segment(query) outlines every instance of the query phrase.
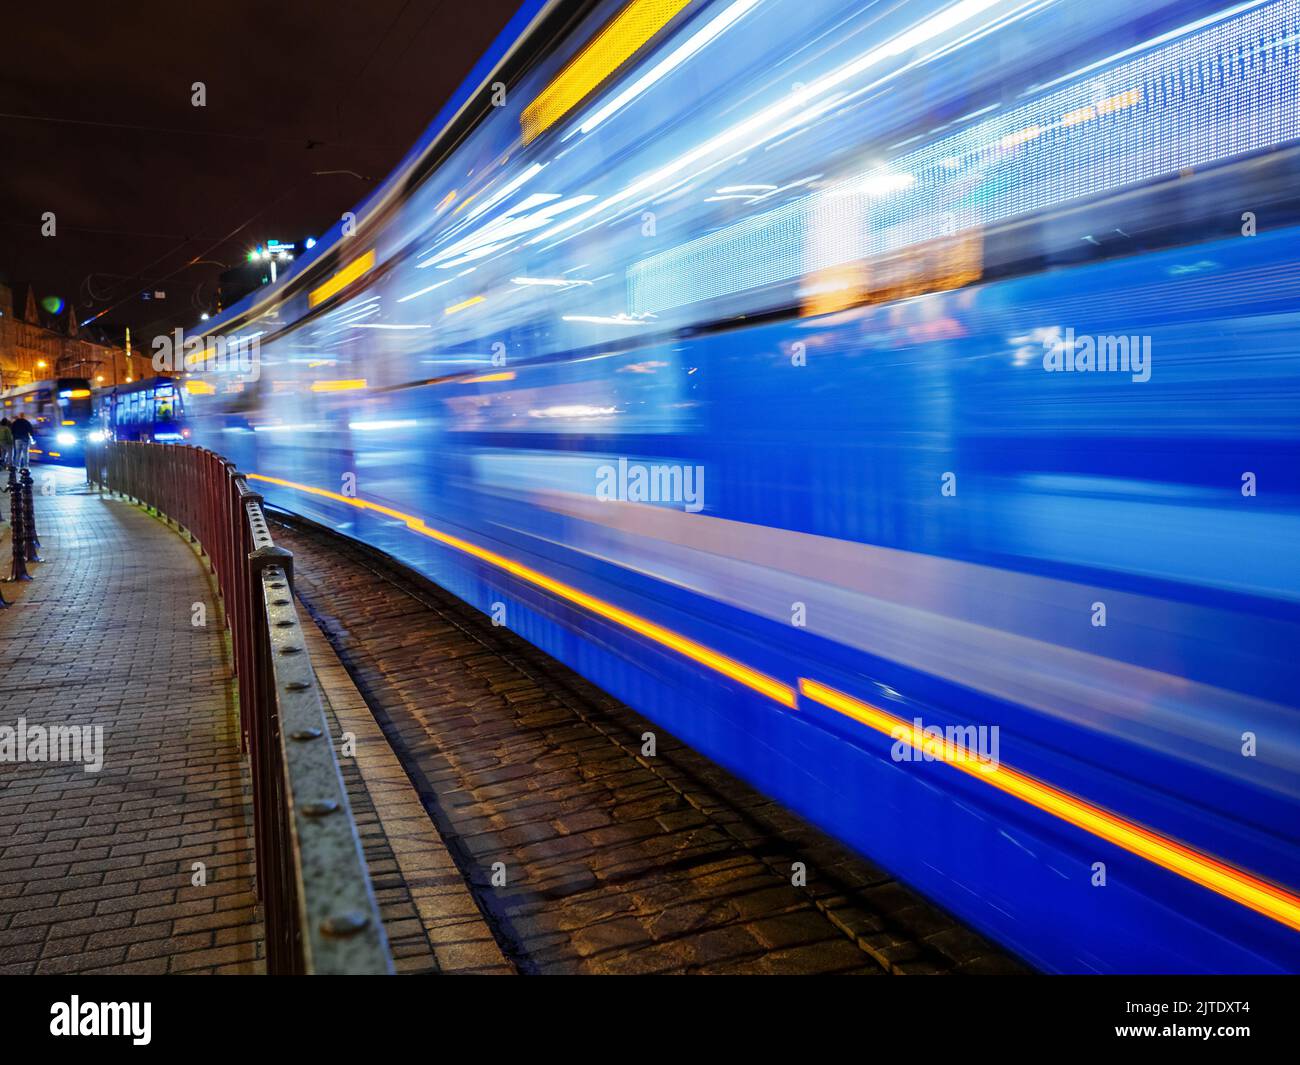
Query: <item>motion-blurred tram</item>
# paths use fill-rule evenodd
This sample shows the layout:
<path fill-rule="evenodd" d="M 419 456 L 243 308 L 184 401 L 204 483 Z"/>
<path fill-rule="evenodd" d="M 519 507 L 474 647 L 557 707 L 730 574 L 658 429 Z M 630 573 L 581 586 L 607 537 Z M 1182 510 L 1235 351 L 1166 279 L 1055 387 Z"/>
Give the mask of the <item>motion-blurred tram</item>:
<path fill-rule="evenodd" d="M 528 1 L 390 178 L 281 280 L 213 321 L 186 400 L 194 440 L 232 457 L 273 503 L 377 546 L 486 612 L 499 603 L 509 627 L 1043 969 L 1070 972 L 1300 971 L 1300 613 L 1300 1 L 1106 0 L 623 0 L 579 4 Z M 221 358 L 230 345 L 254 352 L 251 362 Z"/>
<path fill-rule="evenodd" d="M 64 377 L 36 381 L 4 389 L 0 394 L 4 417 L 12 421 L 21 412 L 33 426 L 34 435 L 31 456 L 34 461 L 80 462 L 83 458 L 87 435 L 95 430 L 92 424 L 92 389 L 86 379 Z"/>

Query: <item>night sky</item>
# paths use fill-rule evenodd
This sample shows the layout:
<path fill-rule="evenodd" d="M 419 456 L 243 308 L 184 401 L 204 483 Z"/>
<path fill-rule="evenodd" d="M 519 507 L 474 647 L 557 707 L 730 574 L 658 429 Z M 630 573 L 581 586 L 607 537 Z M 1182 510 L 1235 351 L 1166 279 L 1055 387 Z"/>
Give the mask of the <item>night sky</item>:
<path fill-rule="evenodd" d="M 202 4 L 133 0 L 129 3 L 32 3 L 5 6 L 0 44 L 0 281 L 34 284 L 38 299 L 54 296 L 74 304 L 81 321 L 119 303 L 98 321 L 117 335 L 126 324 L 141 338 L 197 322 L 200 311 L 215 309 L 217 276 L 267 238 L 287 240 L 322 231 L 365 197 L 399 160 L 514 11 L 517 0 L 367 0 L 291 0 Z M 41 216 L 55 212 L 57 236 L 41 236 Z M 167 300 L 144 302 L 136 293 L 143 288 L 166 290 Z M 192 84 L 206 84 L 206 108 L 191 105 Z"/>

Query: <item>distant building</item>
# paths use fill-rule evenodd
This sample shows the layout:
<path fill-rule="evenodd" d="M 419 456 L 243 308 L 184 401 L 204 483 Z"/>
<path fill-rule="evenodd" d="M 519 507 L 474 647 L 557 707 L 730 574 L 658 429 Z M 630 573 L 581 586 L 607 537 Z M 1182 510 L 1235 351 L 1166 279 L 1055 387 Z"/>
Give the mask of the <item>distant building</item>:
<path fill-rule="evenodd" d="M 81 377 L 98 386 L 118 384 L 152 374 L 147 351 L 144 358 L 134 350 L 129 357 L 124 346 L 114 344 L 97 330 L 83 334 L 78 326 L 75 309 L 69 304 L 55 315 L 40 307 L 30 286 L 21 285 L 14 287 L 0 283 L 0 387 L 5 388 L 53 377 Z"/>

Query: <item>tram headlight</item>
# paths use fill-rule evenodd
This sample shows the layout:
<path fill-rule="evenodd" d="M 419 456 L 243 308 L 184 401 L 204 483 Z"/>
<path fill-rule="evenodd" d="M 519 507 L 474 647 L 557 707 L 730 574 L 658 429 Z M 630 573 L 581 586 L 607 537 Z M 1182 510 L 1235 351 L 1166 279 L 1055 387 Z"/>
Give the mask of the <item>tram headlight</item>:
<path fill-rule="evenodd" d="M 56 434 L 56 440 L 59 445 L 65 447 L 69 447 L 75 445 L 76 441 L 76 437 L 73 433 L 65 431 L 61 431 Z"/>
<path fill-rule="evenodd" d="M 102 443 L 106 438 L 106 434 L 102 431 L 97 430 L 90 433 L 88 439 L 93 443 Z"/>

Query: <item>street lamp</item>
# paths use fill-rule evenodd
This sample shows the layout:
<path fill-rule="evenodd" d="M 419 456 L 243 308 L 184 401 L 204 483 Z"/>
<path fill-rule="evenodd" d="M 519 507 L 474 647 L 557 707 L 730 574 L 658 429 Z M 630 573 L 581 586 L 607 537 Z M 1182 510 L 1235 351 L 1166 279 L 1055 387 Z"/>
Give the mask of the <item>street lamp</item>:
<path fill-rule="evenodd" d="M 251 251 L 248 256 L 249 262 L 266 261 L 270 263 L 270 283 L 274 284 L 277 280 L 277 264 L 292 261 L 294 257 L 292 253 L 296 248 L 296 243 L 283 243 L 273 239 L 268 241 L 265 248 L 259 247 Z"/>

